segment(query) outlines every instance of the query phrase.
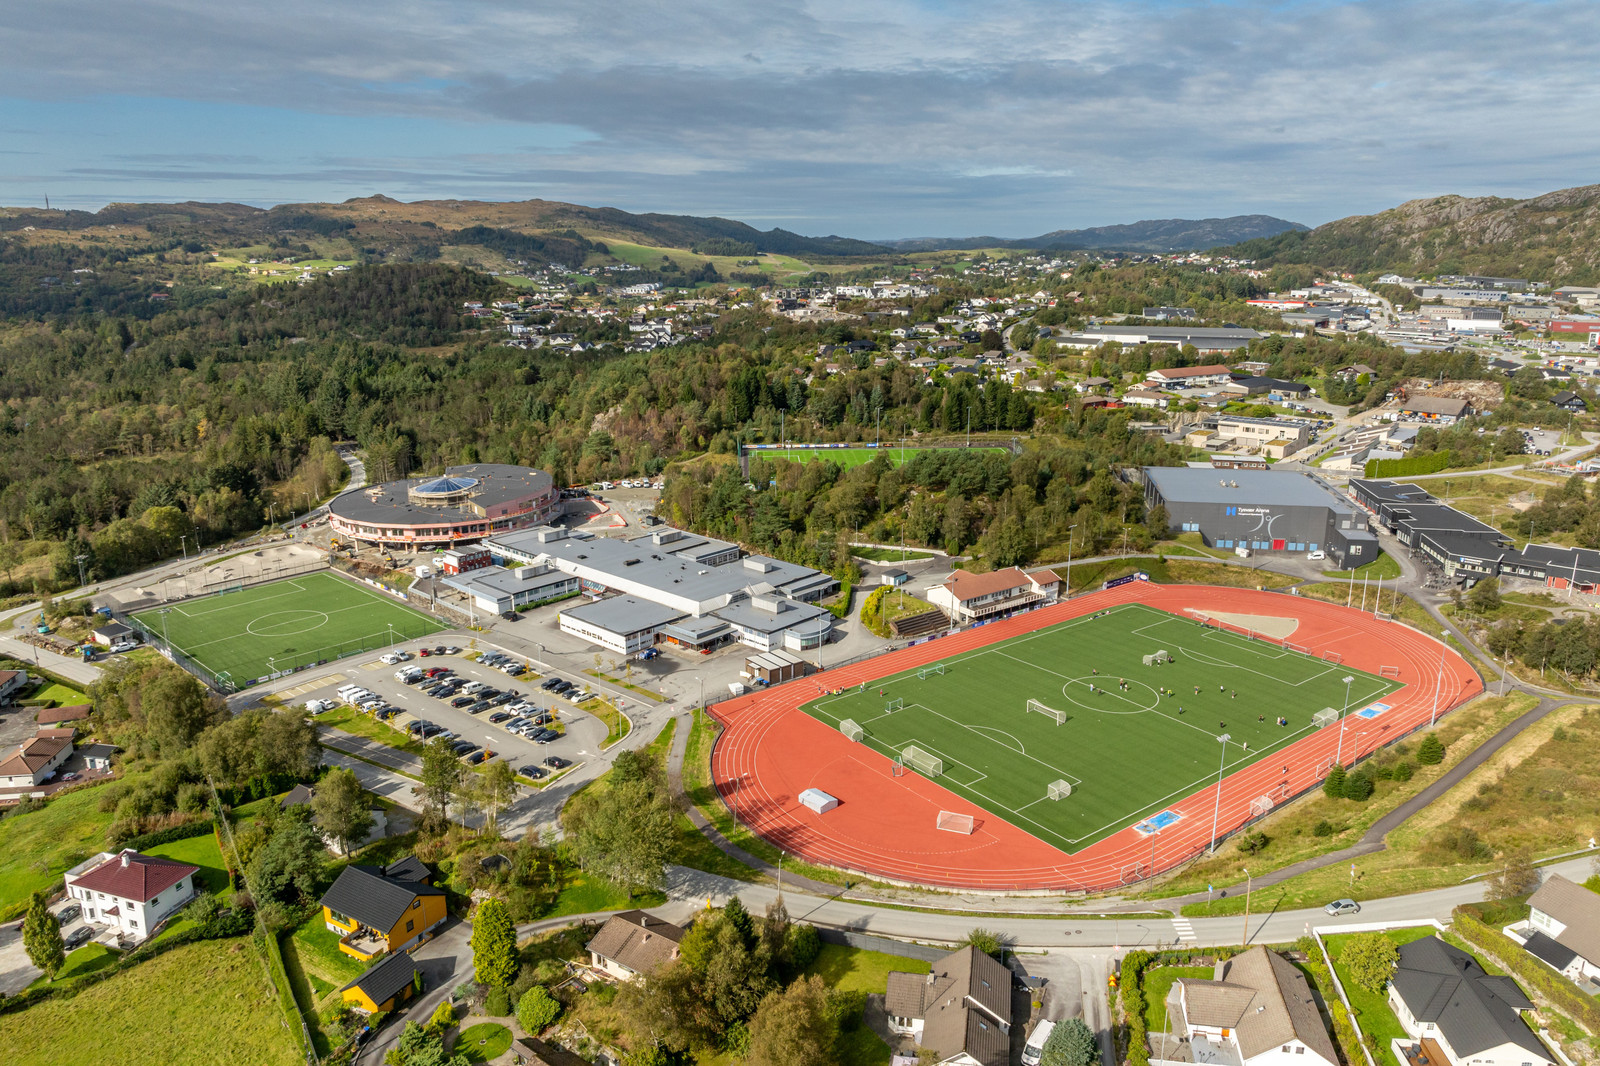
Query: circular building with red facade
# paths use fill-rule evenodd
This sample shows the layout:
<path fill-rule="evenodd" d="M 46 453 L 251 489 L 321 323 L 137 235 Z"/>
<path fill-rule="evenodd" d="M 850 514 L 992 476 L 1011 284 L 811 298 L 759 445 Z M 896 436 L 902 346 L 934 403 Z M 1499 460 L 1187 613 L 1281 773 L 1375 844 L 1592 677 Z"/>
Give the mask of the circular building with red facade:
<path fill-rule="evenodd" d="M 329 504 L 331 529 L 357 542 L 398 549 L 426 549 L 472 542 L 517 529 L 547 524 L 561 514 L 561 501 L 550 474 L 535 469 L 503 464 L 473 464 L 448 468 L 443 475 L 387 482 L 346 491 Z"/>

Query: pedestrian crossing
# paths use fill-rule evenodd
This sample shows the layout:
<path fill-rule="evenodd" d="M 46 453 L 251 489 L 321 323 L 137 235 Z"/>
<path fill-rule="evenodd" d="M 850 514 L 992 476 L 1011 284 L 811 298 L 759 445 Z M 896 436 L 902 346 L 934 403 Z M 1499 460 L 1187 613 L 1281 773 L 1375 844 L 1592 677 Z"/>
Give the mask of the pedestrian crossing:
<path fill-rule="evenodd" d="M 1178 941 L 1186 941 L 1197 942 L 1198 938 L 1190 921 L 1182 916 L 1172 918 L 1172 922 Z"/>

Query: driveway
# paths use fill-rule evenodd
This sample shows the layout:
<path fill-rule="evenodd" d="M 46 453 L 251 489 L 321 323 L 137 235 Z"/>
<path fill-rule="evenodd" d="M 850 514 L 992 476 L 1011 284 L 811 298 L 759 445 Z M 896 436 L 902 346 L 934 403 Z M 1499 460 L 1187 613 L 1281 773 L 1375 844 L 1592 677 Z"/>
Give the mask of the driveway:
<path fill-rule="evenodd" d="M 413 952 L 411 957 L 424 976 L 424 994 L 408 1008 L 392 1017 L 377 1036 L 356 1059 L 358 1063 L 376 1066 L 382 1062 L 386 1052 L 395 1046 L 407 1020 L 425 1023 L 439 1004 L 448 998 L 455 987 L 473 977 L 473 955 L 470 943 L 472 928 L 468 922 L 452 920 L 439 935 Z"/>

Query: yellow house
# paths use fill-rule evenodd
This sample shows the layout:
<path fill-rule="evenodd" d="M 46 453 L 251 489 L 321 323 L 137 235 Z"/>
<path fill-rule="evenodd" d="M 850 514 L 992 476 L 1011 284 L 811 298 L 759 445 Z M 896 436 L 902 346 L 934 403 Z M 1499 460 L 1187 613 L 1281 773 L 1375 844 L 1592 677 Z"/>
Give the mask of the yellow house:
<path fill-rule="evenodd" d="M 384 867 L 351 864 L 345 868 L 321 900 L 326 927 L 340 936 L 340 950 L 366 962 L 382 954 L 406 951 L 428 939 L 430 933 L 448 917 L 444 890 L 426 883 L 431 877 L 425 865 L 411 855 Z"/>
<path fill-rule="evenodd" d="M 343 1002 L 356 1009 L 370 1014 L 390 1011 L 409 1000 L 415 992 L 415 979 L 418 971 L 410 956 L 403 952 L 397 952 L 377 964 L 340 990 Z"/>

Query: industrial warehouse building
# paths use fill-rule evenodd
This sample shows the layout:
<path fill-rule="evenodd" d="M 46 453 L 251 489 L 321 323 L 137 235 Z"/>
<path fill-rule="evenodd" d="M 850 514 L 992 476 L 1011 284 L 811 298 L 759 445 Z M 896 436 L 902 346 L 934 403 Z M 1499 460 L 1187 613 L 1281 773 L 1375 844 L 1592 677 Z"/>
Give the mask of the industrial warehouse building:
<path fill-rule="evenodd" d="M 839 590 L 834 577 L 811 568 L 758 555 L 744 556 L 738 545 L 673 528 L 661 528 L 633 540 L 602 538 L 586 532 L 544 527 L 491 540 L 489 548 L 499 558 L 526 564 L 515 569 L 492 567 L 446 579 L 446 583 L 497 609 L 541 602 L 576 591 L 601 598 L 560 611 L 560 629 L 617 653 L 631 655 L 662 642 L 702 652 L 736 640 L 760 651 L 814 649 L 827 642 L 833 628 L 833 615 L 815 602 Z"/>
<path fill-rule="evenodd" d="M 1253 552 L 1323 552 L 1341 568 L 1373 561 L 1381 550 L 1362 509 L 1307 475 L 1287 472 L 1190 468 L 1145 467 L 1146 506 L 1166 508 L 1172 532 L 1198 532 L 1207 546 Z"/>

